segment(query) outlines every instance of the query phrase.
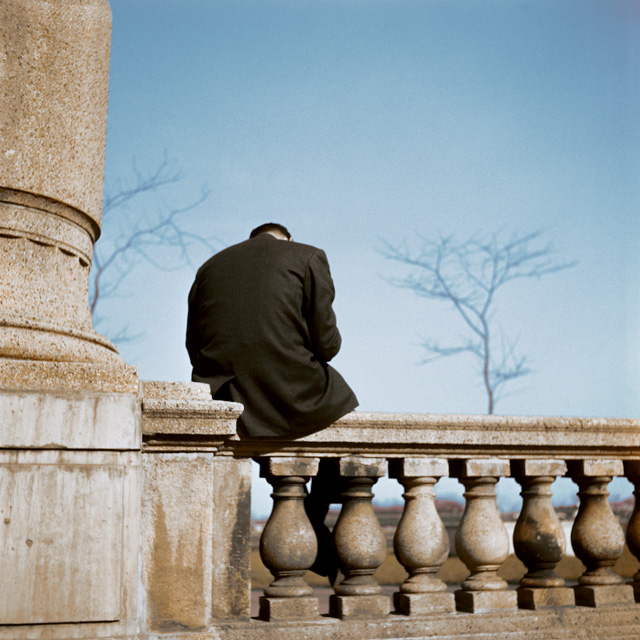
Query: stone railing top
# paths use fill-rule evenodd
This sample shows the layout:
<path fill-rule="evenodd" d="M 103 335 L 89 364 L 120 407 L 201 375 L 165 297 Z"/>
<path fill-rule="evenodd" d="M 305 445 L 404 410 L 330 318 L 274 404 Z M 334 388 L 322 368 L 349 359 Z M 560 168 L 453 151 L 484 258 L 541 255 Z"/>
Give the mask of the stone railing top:
<path fill-rule="evenodd" d="M 151 382 L 142 382 L 142 433 L 148 445 L 191 448 L 213 446 L 221 453 L 251 457 L 268 455 L 341 456 L 353 454 L 369 456 L 404 457 L 410 455 L 444 456 L 449 458 L 503 456 L 513 458 L 533 458 L 594 459 L 605 456 L 640 460 L 640 419 L 530 416 L 376 413 L 352 412 L 326 429 L 298 439 L 274 438 L 239 439 L 236 433 L 236 422 L 243 409 L 242 405 L 212 400 L 207 385 L 197 383 Z"/>
<path fill-rule="evenodd" d="M 342 418 L 329 428 L 297 440 L 271 439 L 232 442 L 230 446 L 249 455 L 267 455 L 271 453 L 289 453 L 317 455 L 358 453 L 368 455 L 404 456 L 413 453 L 429 455 L 446 455 L 450 457 L 507 455 L 511 457 L 547 457 L 551 454 L 566 458 L 608 455 L 640 458 L 640 419 L 526 416 L 407 414 L 354 412 Z"/>
<path fill-rule="evenodd" d="M 234 403 L 216 401 L 212 400 L 208 384 L 185 382 L 144 381 L 140 383 L 142 399 L 142 436 L 170 436 L 177 438 L 182 436 L 191 437 L 221 437 L 225 439 L 236 438 L 236 422 L 243 409 L 242 405 Z"/>

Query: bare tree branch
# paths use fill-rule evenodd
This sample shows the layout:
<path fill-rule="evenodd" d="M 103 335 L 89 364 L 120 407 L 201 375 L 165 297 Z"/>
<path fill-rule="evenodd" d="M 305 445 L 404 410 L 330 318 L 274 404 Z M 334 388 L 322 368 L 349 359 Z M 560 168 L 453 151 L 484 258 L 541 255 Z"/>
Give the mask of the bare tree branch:
<path fill-rule="evenodd" d="M 102 320 L 97 313 L 101 301 L 116 295 L 137 262 L 146 262 L 156 269 L 163 271 L 177 270 L 187 265 L 193 266 L 192 253 L 198 245 L 210 251 L 214 251 L 214 242 L 218 244 L 217 239 L 200 234 L 190 229 L 184 215 L 201 205 L 209 197 L 209 190 L 203 189 L 199 197 L 183 206 L 177 207 L 167 206 L 163 201 L 150 212 L 144 209 L 134 217 L 122 214 L 128 205 L 144 194 L 154 194 L 159 197 L 162 188 L 179 182 L 182 177 L 166 154 L 156 169 L 147 174 L 140 171 L 134 160 L 132 170 L 133 177 L 129 182 L 117 181 L 113 187 L 105 192 L 103 207 L 103 234 L 95 247 L 89 281 L 90 291 L 90 309 L 96 324 Z M 132 335 L 126 327 L 110 337 L 119 342 L 136 340 L 140 335 Z"/>
<path fill-rule="evenodd" d="M 526 234 L 514 234 L 504 241 L 499 232 L 486 238 L 472 238 L 458 243 L 453 236 L 440 237 L 436 242 L 420 237 L 420 247 L 412 251 L 406 241 L 398 245 L 383 242 L 382 254 L 388 259 L 401 263 L 412 270 L 404 277 L 386 279 L 394 286 L 411 290 L 418 296 L 450 303 L 475 337 L 457 344 L 444 347 L 433 341 L 426 341 L 422 346 L 430 355 L 422 362 L 427 363 L 466 352 L 471 353 L 478 361 L 488 401 L 488 413 L 493 413 L 503 385 L 531 373 L 526 357 L 516 354 L 515 343 L 502 342 L 501 347 L 494 344 L 495 332 L 492 321 L 497 292 L 507 283 L 524 278 L 538 278 L 570 268 L 577 263 L 557 259 L 551 242 L 542 242 L 546 229 L 540 229 Z"/>

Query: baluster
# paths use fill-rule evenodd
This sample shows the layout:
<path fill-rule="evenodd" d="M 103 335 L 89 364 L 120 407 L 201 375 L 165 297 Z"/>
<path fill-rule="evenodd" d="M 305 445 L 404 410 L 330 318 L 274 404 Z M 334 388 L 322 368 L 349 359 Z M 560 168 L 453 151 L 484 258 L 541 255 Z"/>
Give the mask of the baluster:
<path fill-rule="evenodd" d="M 572 606 L 575 601 L 573 590 L 564 586 L 564 581 L 557 573 L 555 569 L 564 554 L 566 546 L 564 531 L 551 502 L 552 493 L 551 486 L 556 476 L 565 474 L 567 469 L 566 463 L 561 460 L 516 460 L 511 463 L 512 474 L 522 487 L 523 506 L 515 526 L 513 539 L 515 552 L 518 558 L 526 565 L 528 572 L 521 580 L 517 593 L 519 607 L 527 609 L 537 609 L 554 606 Z"/>
<path fill-rule="evenodd" d="M 410 575 L 394 594 L 394 603 L 397 612 L 409 615 L 421 615 L 455 610 L 454 595 L 446 592 L 447 585 L 435 575 L 449 555 L 449 542 L 447 532 L 435 507 L 434 486 L 439 478 L 448 474 L 447 460 L 435 458 L 406 458 L 389 461 L 389 477 L 397 478 L 405 488 L 405 507 L 394 537 L 394 547 L 397 558 Z"/>
<path fill-rule="evenodd" d="M 304 573 L 314 562 L 317 552 L 317 542 L 315 533 L 307 516 L 303 504 L 307 491 L 305 485 L 309 478 L 317 474 L 319 463 L 318 458 L 295 458 L 271 457 L 260 459 L 261 477 L 265 477 L 274 489 L 272 496 L 274 501 L 273 510 L 265 526 L 260 541 L 260 552 L 262 560 L 274 577 L 273 581 L 264 591 L 264 596 L 260 598 L 260 617 L 265 620 L 285 620 L 307 618 L 318 616 L 318 599 L 312 595 L 314 590 L 303 580 Z"/>
<path fill-rule="evenodd" d="M 571 540 L 575 555 L 587 566 L 575 589 L 576 604 L 591 607 L 634 602 L 633 587 L 623 584 L 623 579 L 612 569 L 624 549 L 624 534 L 617 518 L 613 513 L 609 504 L 607 487 L 613 476 L 623 475 L 623 464 L 621 460 L 586 460 L 568 462 L 570 474 L 579 487 L 580 506 L 572 529 Z"/>
<path fill-rule="evenodd" d="M 390 610 L 390 599 L 381 593 L 381 588 L 372 576 L 384 560 L 386 555 L 386 540 L 372 506 L 372 487 L 380 476 L 384 476 L 387 462 L 383 459 L 348 457 L 337 460 L 337 473 L 348 481 L 348 486 L 342 495 L 343 501 L 342 509 L 333 531 L 333 538 L 340 567 L 345 579 L 334 587 L 336 593 L 330 597 L 330 614 L 341 619 L 359 617 L 386 616 Z"/>
<path fill-rule="evenodd" d="M 460 480 L 465 487 L 466 506 L 455 539 L 457 554 L 471 572 L 469 576 L 462 584 L 462 589 L 455 592 L 456 605 L 458 610 L 472 613 L 517 607 L 517 597 L 515 591 L 509 590 L 506 581 L 499 577 L 496 572 L 509 555 L 509 540 L 506 529 L 497 509 L 495 485 L 500 477 L 509 475 L 509 461 L 500 459 L 451 460 L 452 474 Z"/>
<path fill-rule="evenodd" d="M 633 483 L 635 502 L 633 512 L 627 526 L 626 538 L 627 544 L 631 552 L 636 558 L 640 560 L 640 460 L 624 461 L 624 469 L 626 477 Z M 633 581 L 626 583 L 633 587 L 636 602 L 640 602 L 640 569 L 633 577 Z"/>

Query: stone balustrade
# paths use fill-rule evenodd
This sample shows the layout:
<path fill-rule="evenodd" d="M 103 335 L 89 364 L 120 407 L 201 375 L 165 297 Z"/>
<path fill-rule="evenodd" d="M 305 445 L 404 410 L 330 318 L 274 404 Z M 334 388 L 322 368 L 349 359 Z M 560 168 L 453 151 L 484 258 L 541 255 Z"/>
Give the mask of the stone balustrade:
<path fill-rule="evenodd" d="M 612 569 L 625 548 L 625 533 L 609 505 L 607 487 L 614 476 L 625 476 L 640 490 L 640 420 L 486 416 L 351 414 L 325 430 L 298 440 L 272 439 L 243 441 L 230 434 L 196 438 L 184 420 L 162 422 L 156 406 L 153 419 L 162 429 L 146 424 L 143 399 L 143 429 L 148 457 L 211 452 L 210 465 L 222 464 L 225 471 L 243 479 L 241 492 L 233 488 L 226 497 L 215 486 L 210 539 L 217 561 L 234 565 L 216 568 L 222 579 L 206 585 L 210 600 L 193 619 L 222 638 L 369 638 L 475 637 L 512 638 L 580 637 L 585 628 L 593 638 L 640 637 L 640 571 L 628 584 Z M 259 618 L 251 619 L 247 579 L 249 572 L 249 514 L 233 504 L 237 497 L 245 501 L 248 460 L 258 460 L 262 475 L 273 487 L 274 508 L 261 537 L 260 553 L 273 578 L 260 600 Z M 373 576 L 387 554 L 386 542 L 371 503 L 375 482 L 387 473 L 404 487 L 405 508 L 394 538 L 394 552 L 409 576 L 391 595 L 383 591 Z M 434 483 L 448 475 L 464 485 L 465 508 L 455 536 L 455 550 L 470 574 L 453 593 L 436 575 L 450 553 L 449 541 L 434 502 Z M 566 549 L 563 529 L 551 502 L 551 484 L 560 476 L 568 476 L 579 486 L 579 508 L 571 534 L 571 546 L 586 568 L 575 584 L 567 585 L 555 570 Z M 513 534 L 513 549 L 528 570 L 514 589 L 497 572 L 509 553 L 509 538 L 497 508 L 495 486 L 500 478 L 512 476 L 520 486 L 523 503 Z M 330 537 L 309 514 L 308 484 L 320 473 L 333 480 L 341 510 Z M 324 568 L 334 583 L 328 614 L 319 615 L 318 597 L 303 578 L 318 557 L 326 561 Z M 640 510 L 636 508 L 626 530 L 626 543 L 633 554 L 640 555 Z M 189 628 L 184 618 L 174 626 L 162 615 L 163 624 L 149 631 Z M 178 534 L 173 546 L 185 552 L 191 542 Z M 229 420 L 229 404 L 211 402 L 218 412 Z M 151 574 L 146 593 L 158 591 Z M 182 504 L 173 499 L 176 519 Z M 185 504 L 182 517 L 194 520 Z M 216 553 L 217 546 L 229 550 L 231 555 Z M 146 560 L 153 565 L 153 548 Z M 215 528 L 220 515 L 224 526 Z M 191 585 L 199 595 L 203 588 Z"/>

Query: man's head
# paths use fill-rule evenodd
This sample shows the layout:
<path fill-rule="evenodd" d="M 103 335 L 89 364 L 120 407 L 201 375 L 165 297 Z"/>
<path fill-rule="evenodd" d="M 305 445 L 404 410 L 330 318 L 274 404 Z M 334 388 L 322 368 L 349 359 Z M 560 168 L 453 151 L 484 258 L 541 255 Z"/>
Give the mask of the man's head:
<path fill-rule="evenodd" d="M 281 224 L 269 222 L 261 225 L 251 231 L 250 238 L 254 238 L 263 234 L 269 234 L 279 239 L 283 240 L 292 241 L 291 233 Z"/>

